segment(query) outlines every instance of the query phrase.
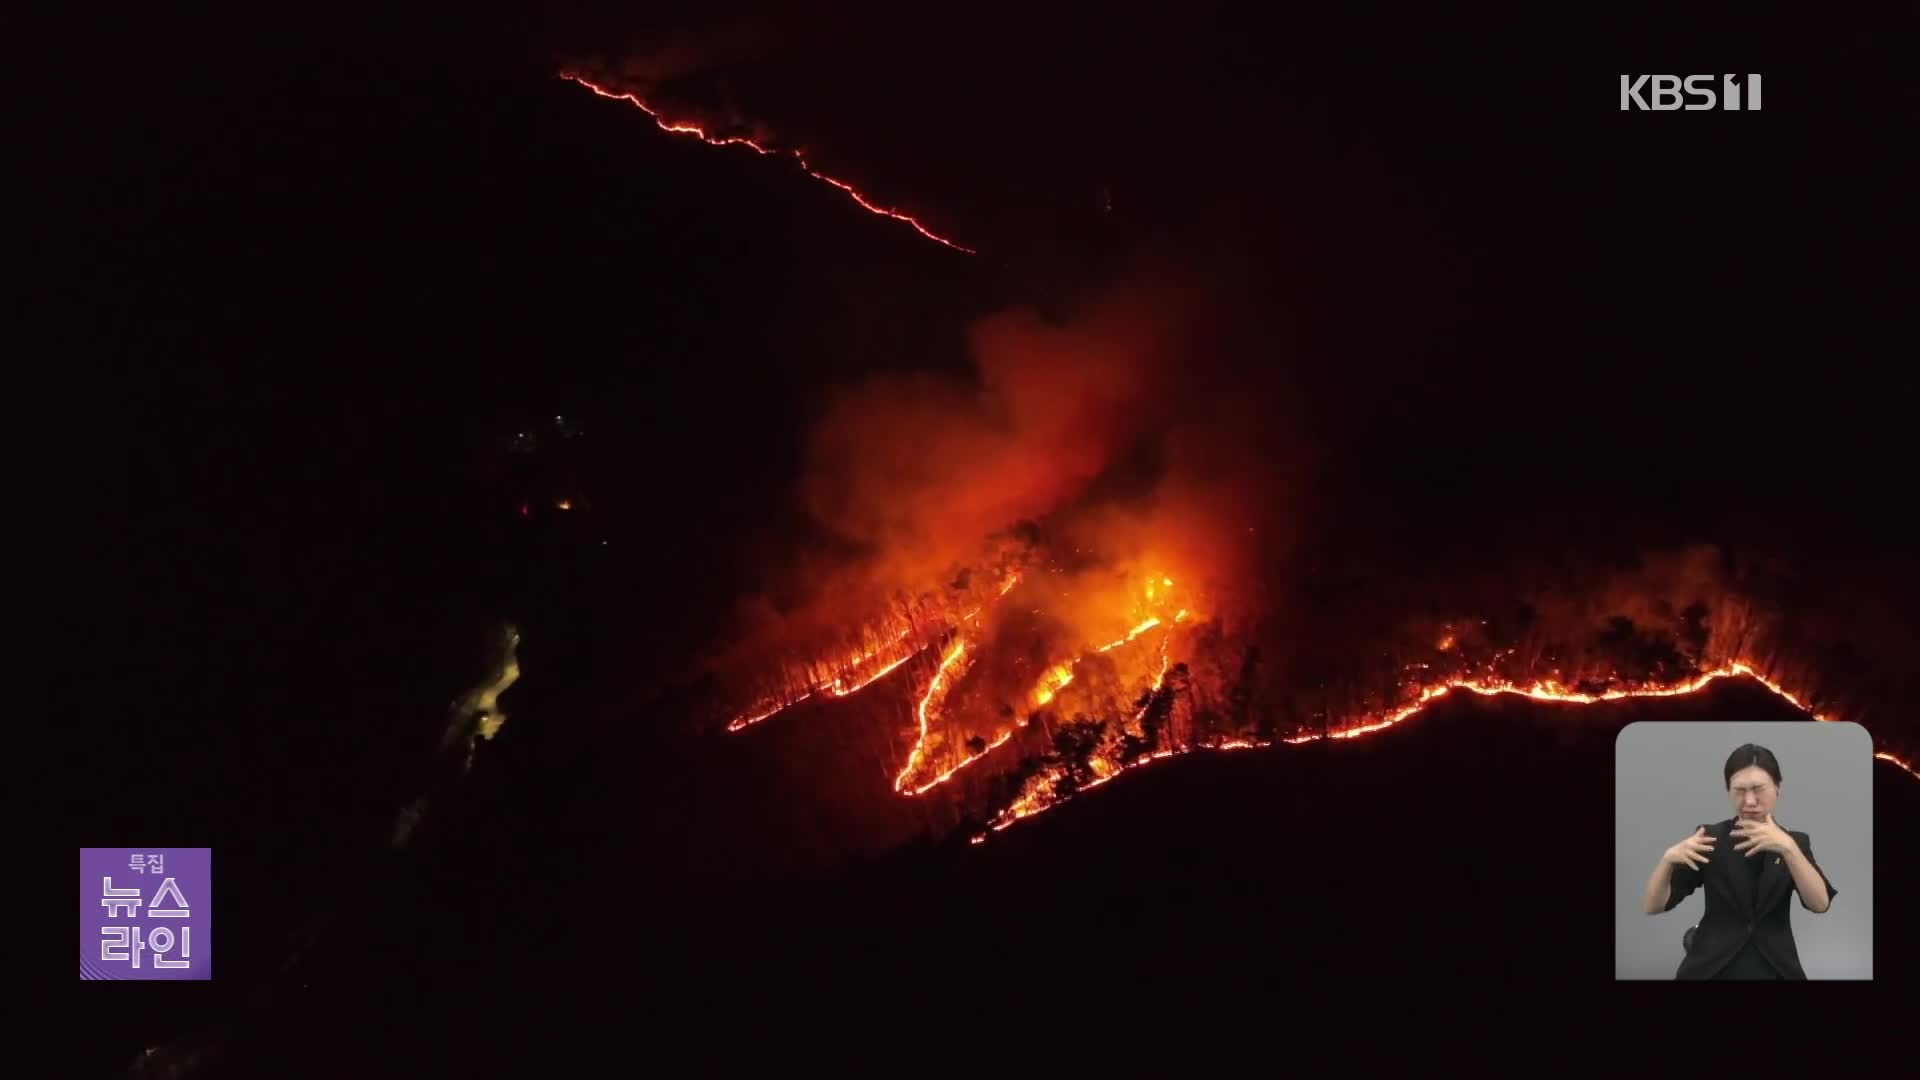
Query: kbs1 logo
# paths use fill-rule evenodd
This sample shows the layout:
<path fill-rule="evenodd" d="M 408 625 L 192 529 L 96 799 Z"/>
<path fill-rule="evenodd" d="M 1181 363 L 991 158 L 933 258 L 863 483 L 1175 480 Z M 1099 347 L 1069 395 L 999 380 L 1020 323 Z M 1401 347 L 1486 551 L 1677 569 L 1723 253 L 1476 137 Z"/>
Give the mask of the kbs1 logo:
<path fill-rule="evenodd" d="M 1758 74 L 1717 76 L 1709 75 L 1643 75 L 1637 76 L 1620 75 L 1620 110 L 1625 111 L 1704 111 L 1718 108 L 1722 111 L 1760 111 L 1762 100 L 1762 76 Z"/>
<path fill-rule="evenodd" d="M 80 853 L 80 980 L 207 980 L 211 978 L 211 850 L 206 848 L 81 848 Z"/>

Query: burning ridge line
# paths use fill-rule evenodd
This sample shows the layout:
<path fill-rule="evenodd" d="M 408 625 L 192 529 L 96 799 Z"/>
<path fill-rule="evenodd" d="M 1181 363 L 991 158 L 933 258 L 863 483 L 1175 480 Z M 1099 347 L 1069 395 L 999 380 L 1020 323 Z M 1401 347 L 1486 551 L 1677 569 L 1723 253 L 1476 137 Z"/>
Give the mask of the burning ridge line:
<path fill-rule="evenodd" d="M 1122 775 L 1154 763 L 1197 751 L 1227 751 L 1270 748 L 1277 741 L 1294 746 L 1322 739 L 1352 739 L 1382 731 L 1422 711 L 1434 701 L 1457 689 L 1485 696 L 1519 694 L 1536 700 L 1580 704 L 1635 698 L 1679 696 L 1694 693 L 1722 678 L 1748 676 L 1819 722 L 1830 722 L 1834 718 L 1815 712 L 1800 699 L 1744 661 L 1736 661 L 1673 686 L 1588 694 L 1566 690 L 1550 680 L 1524 686 L 1498 681 L 1457 680 L 1424 689 L 1415 703 L 1391 712 L 1382 719 L 1323 734 L 1311 734 L 1271 741 L 1239 739 L 1167 749 L 1148 754 L 1091 782 L 1065 797 L 1040 802 L 1023 796 L 999 814 L 987 830 L 971 838 L 973 845 L 985 843 L 991 835 L 1066 803 Z M 1893 764 L 1920 781 L 1920 769 L 1888 752 L 1876 751 L 1873 757 Z M 1166 667 L 1163 659 L 1161 681 L 1156 683 L 1156 693 L 1163 687 Z"/>
<path fill-rule="evenodd" d="M 802 151 L 796 149 L 782 150 L 764 146 L 748 138 L 735 136 L 717 137 L 709 135 L 700 126 L 690 123 L 669 121 L 635 94 L 612 91 L 573 72 L 561 72 L 559 77 L 577 84 L 603 98 L 627 102 L 642 111 L 664 132 L 692 136 L 714 147 L 744 146 L 763 156 L 787 156 L 792 158 L 807 175 L 840 191 L 861 208 L 872 214 L 904 223 L 927 239 L 964 254 L 977 254 L 976 250 L 933 232 L 911 215 L 876 204 L 850 183 L 815 169 L 807 162 Z"/>

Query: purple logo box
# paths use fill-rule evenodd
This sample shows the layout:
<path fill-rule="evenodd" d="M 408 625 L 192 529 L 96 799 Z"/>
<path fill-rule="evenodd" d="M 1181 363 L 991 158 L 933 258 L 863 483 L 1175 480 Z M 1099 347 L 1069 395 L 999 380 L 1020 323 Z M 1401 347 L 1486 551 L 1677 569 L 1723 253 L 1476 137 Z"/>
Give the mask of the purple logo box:
<path fill-rule="evenodd" d="M 85 980 L 211 980 L 211 848 L 81 848 L 80 853 L 80 979 Z"/>

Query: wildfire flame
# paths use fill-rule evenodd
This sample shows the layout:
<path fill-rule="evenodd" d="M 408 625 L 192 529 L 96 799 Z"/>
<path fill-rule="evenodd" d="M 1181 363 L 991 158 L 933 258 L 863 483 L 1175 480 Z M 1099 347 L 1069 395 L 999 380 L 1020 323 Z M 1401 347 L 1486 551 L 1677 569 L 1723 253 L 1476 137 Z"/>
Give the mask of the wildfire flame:
<path fill-rule="evenodd" d="M 950 669 L 956 657 L 951 653 L 940 667 L 918 707 L 919 735 L 906 765 L 896 778 L 894 790 L 904 795 L 919 796 L 939 785 L 1011 741 L 1018 728 L 1002 730 L 980 751 L 972 753 L 926 782 L 910 787 L 908 781 L 925 756 L 930 716 L 937 716 L 953 683 L 964 671 L 951 674 Z M 1059 662 L 1047 669 L 1029 696 L 1035 709 L 1050 704 L 1062 689 L 1073 682 L 1075 669 L 1082 658 Z M 1162 625 L 1162 620 L 1158 616 L 1146 618 L 1132 627 L 1126 635 L 1097 648 L 1087 655 L 1105 653 L 1131 642 L 1150 630 Z M 1158 686 L 1169 665 L 1167 649 L 1172 629 L 1170 625 L 1160 644 L 1161 664 L 1153 685 Z M 1189 611 L 1182 607 L 1171 620 L 1176 625 L 1188 617 Z M 1103 760 L 1097 760 L 1093 767 L 1098 771 L 1112 766 Z M 1159 581 L 1160 588 L 1172 588 L 1172 579 L 1163 577 Z M 1146 587 L 1149 598 L 1155 593 L 1155 585 Z"/>
<path fill-rule="evenodd" d="M 727 732 L 736 733 L 761 722 L 809 699 L 817 693 L 836 698 L 847 697 L 879 681 L 921 653 L 925 646 L 915 639 L 916 628 L 908 627 L 867 652 L 856 654 L 833 666 L 834 674 L 790 699 L 764 701 L 729 722 Z M 863 672 L 857 670 L 873 659 L 892 654 L 896 650 L 905 650 L 876 669 Z M 1016 573 L 1009 576 L 993 599 L 1002 598 L 1020 582 L 1020 575 Z M 963 625 L 974 621 L 984 609 L 984 605 L 961 617 Z"/>
<path fill-rule="evenodd" d="M 904 790 L 895 788 L 903 794 L 918 796 L 947 781 L 962 770 L 980 760 L 1007 743 L 1012 739 L 1014 732 L 1010 730 L 1002 733 L 981 751 L 970 755 L 925 783 L 913 788 Z"/>
<path fill-rule="evenodd" d="M 1745 661 L 1736 661 L 1671 686 L 1607 691 L 1596 695 L 1570 690 L 1551 679 L 1525 685 L 1496 680 L 1456 680 L 1423 689 L 1416 701 L 1382 717 L 1323 734 L 1315 733 L 1277 740 L 1294 746 L 1324 738 L 1352 739 L 1382 731 L 1410 717 L 1456 689 L 1486 696 L 1516 693 L 1536 700 L 1580 704 L 1635 698 L 1679 696 L 1694 693 L 1722 678 L 1747 676 L 1820 722 L 1831 722 L 1833 718 L 1814 711 L 1793 694 Z M 1160 750 L 1143 756 L 1119 768 L 1099 757 L 1090 762 L 1097 777 L 1073 793 L 1082 794 L 1128 772 L 1196 750 L 1227 751 L 1270 748 L 1275 742 L 1240 738 Z M 1045 774 L 990 824 L 988 831 L 972 838 L 974 844 L 984 843 L 990 835 L 1070 800 L 1053 795 L 1053 782 L 1060 774 L 1057 768 Z M 1920 780 L 1920 770 L 1888 752 L 1875 752 L 1875 758 L 1887 761 Z M 1163 651 L 1162 672 L 1156 688 L 1163 686 L 1166 668 Z"/>
<path fill-rule="evenodd" d="M 1043 706 L 1051 702 L 1059 690 L 1072 682 L 1074 661 L 1063 661 L 1048 669 L 1033 692 L 1032 697 L 1036 705 Z"/>
<path fill-rule="evenodd" d="M 1692 694 L 1723 678 L 1747 676 L 1820 722 L 1830 721 L 1746 661 L 1736 661 L 1673 685 L 1609 690 L 1595 694 L 1574 690 L 1552 679 L 1523 684 L 1491 678 L 1458 679 L 1422 688 L 1414 702 L 1377 717 L 1365 717 L 1338 730 L 1273 740 L 1235 738 L 1162 748 L 1121 765 L 1101 754 L 1086 762 L 1095 777 L 1071 794 L 1089 791 L 1127 772 L 1197 750 L 1228 751 L 1271 747 L 1276 741 L 1296 745 L 1320 739 L 1352 739 L 1382 731 L 1409 718 L 1456 689 L 1485 696 L 1516 694 L 1537 700 L 1575 704 Z M 608 89 L 578 74 L 563 71 L 559 76 L 609 100 L 623 101 L 645 113 L 662 132 L 693 137 L 715 147 L 744 146 L 759 155 L 790 157 L 809 177 L 835 188 L 866 212 L 906 224 L 925 238 L 961 253 L 976 254 L 975 250 L 936 233 L 909 214 L 878 205 L 850 183 L 811 167 L 801 149 L 776 149 L 746 137 L 712 135 L 695 123 L 669 120 L 635 94 Z M 870 649 L 829 665 L 830 675 L 816 679 L 790 700 L 765 700 L 727 724 L 728 731 L 740 732 L 818 694 L 842 699 L 874 684 L 922 653 L 928 645 L 911 626 Z M 893 784 L 896 793 L 920 796 L 1010 742 L 1018 730 L 1003 730 L 981 749 L 924 782 L 909 786 L 927 758 L 930 724 L 972 662 L 975 645 L 957 628 L 917 706 L 918 738 Z M 1045 773 L 972 842 L 983 843 L 989 835 L 1060 804 L 1072 796 L 1054 794 L 1059 769 Z M 1166 626 L 1160 641 L 1161 664 L 1151 686 L 1156 694 L 1165 689 L 1173 627 L 1154 614 L 1138 621 L 1125 635 L 1093 650 L 1102 654 L 1126 645 L 1147 632 Z M 1049 705 L 1073 681 L 1078 658 L 1048 667 L 1029 697 L 1037 706 Z M 1915 765 L 1882 750 L 1873 754 L 1919 780 Z M 1163 577 L 1146 585 L 1145 596 L 1152 603 L 1174 584 Z M 1460 644 L 1450 629 L 1434 645 L 1439 652 L 1451 652 Z M 1152 706 L 1152 697 L 1132 717 L 1137 726 Z M 978 608 L 959 621 L 961 625 L 972 623 L 981 612 Z M 1002 597 L 1018 583 L 1017 575 L 999 591 Z M 1171 621 L 1176 625 L 1188 615 L 1183 608 Z M 569 510 L 570 502 L 559 500 L 555 508 Z"/>
<path fill-rule="evenodd" d="M 1097 651 L 1103 653 L 1126 644 L 1131 641 L 1142 633 L 1159 625 L 1160 621 L 1156 616 L 1145 620 L 1134 627 L 1123 637 L 1100 647 Z M 1184 615 L 1184 611 L 1180 614 Z"/>
<path fill-rule="evenodd" d="M 864 653 L 855 654 L 836 666 L 836 674 L 826 681 L 818 684 L 791 700 L 757 706 L 755 710 L 737 717 L 728 724 L 728 732 L 737 732 L 768 718 L 819 693 L 834 697 L 846 697 L 878 681 L 917 655 L 920 650 L 916 647 L 872 670 L 862 673 L 857 670 L 877 657 L 884 656 L 901 647 L 912 636 L 913 630 L 910 626 L 882 644 Z"/>
<path fill-rule="evenodd" d="M 611 91 L 575 73 L 563 72 L 559 77 L 575 83 L 604 98 L 627 102 L 645 113 L 662 131 L 679 135 L 690 135 L 712 146 L 744 146 L 763 156 L 789 155 L 808 176 L 837 189 L 869 213 L 904 223 L 926 238 L 953 250 L 968 254 L 978 254 L 975 250 L 932 231 L 911 215 L 875 204 L 850 183 L 814 169 L 806 160 L 802 151 L 796 149 L 784 151 L 762 145 L 751 139 L 736 136 L 718 137 L 710 135 L 699 126 L 691 123 L 668 121 L 635 94 Z"/>
<path fill-rule="evenodd" d="M 1887 752 L 1876 752 L 1875 759 L 1886 761 L 1901 769 L 1920 781 L 1920 771 L 1917 771 L 1915 766 Z"/>
<path fill-rule="evenodd" d="M 901 791 L 924 753 L 927 735 L 929 709 L 939 709 L 954 680 L 949 677 L 953 667 L 968 655 L 967 640 L 959 636 L 943 658 L 916 710 L 919 724 L 919 737 L 909 756 L 908 760 L 894 781 L 894 791 Z"/>
<path fill-rule="evenodd" d="M 863 689 L 887 675 L 910 659 L 911 655 L 901 657 L 879 669 L 854 681 L 848 681 L 853 669 L 871 658 L 873 654 L 868 654 L 852 661 L 847 672 L 836 678 L 828 688 L 828 693 L 836 697 L 844 697 Z M 903 634 L 891 644 L 896 644 L 907 636 Z"/>

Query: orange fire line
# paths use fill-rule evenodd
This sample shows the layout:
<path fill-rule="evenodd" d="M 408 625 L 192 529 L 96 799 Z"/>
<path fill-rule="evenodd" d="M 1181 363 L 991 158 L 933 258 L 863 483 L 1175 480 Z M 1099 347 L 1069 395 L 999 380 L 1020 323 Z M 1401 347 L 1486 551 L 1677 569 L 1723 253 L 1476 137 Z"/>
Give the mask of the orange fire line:
<path fill-rule="evenodd" d="M 737 732 L 764 720 L 806 700 L 813 695 L 810 691 L 790 701 L 777 704 L 757 714 L 738 717 L 729 723 L 727 728 L 728 732 Z"/>
<path fill-rule="evenodd" d="M 681 122 L 670 122 L 634 94 L 611 91 L 577 74 L 562 72 L 559 77 L 575 83 L 604 98 L 628 102 L 651 118 L 662 131 L 680 135 L 691 135 L 712 146 L 744 146 L 762 155 L 775 155 L 783 153 L 743 137 L 713 137 L 697 125 Z M 911 215 L 875 204 L 849 183 L 812 168 L 798 149 L 784 152 L 795 160 L 807 175 L 839 190 L 859 206 L 870 213 L 907 224 L 924 237 L 949 248 L 967 254 L 978 254 L 975 250 L 933 232 Z"/>
<path fill-rule="evenodd" d="M 928 709 L 937 696 L 944 698 L 942 690 L 945 685 L 945 678 L 950 668 L 965 656 L 968 647 L 965 637 L 959 637 L 943 659 L 931 680 L 925 693 L 917 707 L 919 735 L 905 765 L 894 781 L 894 791 L 900 792 L 924 752 L 928 731 Z"/>
<path fill-rule="evenodd" d="M 845 684 L 846 675 L 836 678 L 829 688 L 829 693 L 836 697 L 846 697 L 876 682 L 911 659 L 914 654 L 909 654 L 894 661 L 865 679 L 850 686 Z M 862 657 L 849 666 L 856 666 L 868 657 Z M 905 637 L 904 633 L 895 643 Z"/>
<path fill-rule="evenodd" d="M 816 693 L 824 693 L 833 697 L 846 697 L 880 680 L 919 653 L 920 649 L 915 648 L 857 683 L 847 683 L 853 671 L 867 661 L 896 647 L 912 634 L 914 628 L 910 627 L 897 634 L 885 643 L 848 661 L 831 680 L 815 684 L 793 700 L 770 705 L 762 704 L 759 712 L 741 715 L 729 723 L 727 731 L 737 732 L 767 719 L 810 698 Z"/>
<path fill-rule="evenodd" d="M 929 732 L 929 709 L 944 703 L 943 682 L 953 664 L 966 652 L 967 642 L 962 638 L 957 640 L 955 648 L 944 658 L 916 709 L 920 731 L 908 759 L 894 782 L 894 791 L 904 795 L 917 796 L 950 779 L 956 774 L 1009 742 L 1015 734 L 1013 730 L 1004 731 L 980 752 L 970 755 L 925 783 L 908 789 L 906 783 L 923 756 Z M 1017 576 L 1003 587 L 998 596 L 1004 596 L 1019 581 Z M 976 610 L 962 621 L 971 622 L 980 612 Z"/>
<path fill-rule="evenodd" d="M 907 766 L 896 780 L 895 791 L 905 795 L 919 796 L 951 778 L 962 770 L 984 758 L 1011 740 L 1015 731 L 1004 731 L 981 752 L 970 755 L 931 780 L 915 788 L 905 789 L 904 782 L 917 762 L 927 735 L 926 707 L 932 690 L 930 685 L 928 697 L 923 697 L 920 708 L 920 734 Z M 1096 653 L 1104 653 L 1133 640 L 1141 634 L 1161 624 L 1159 618 L 1150 618 L 1132 628 L 1127 636 L 1096 649 Z M 1035 695 L 1040 705 L 1048 704 L 1058 692 L 1073 681 L 1070 665 L 1068 673 L 1060 682 L 1049 687 L 1044 678 Z M 1156 687 L 1168 668 L 1167 643 L 1171 635 L 1171 627 L 1161 642 L 1161 671 L 1155 682 Z M 1174 618 L 1176 624 L 1185 619 L 1188 613 L 1182 608 Z M 1002 589 L 1001 595 L 1008 591 L 1009 587 Z"/>
<path fill-rule="evenodd" d="M 1002 733 L 980 753 L 970 755 L 949 769 L 916 788 L 910 789 L 902 793 L 918 796 L 945 782 L 965 768 L 985 757 L 1011 740 L 1015 732 L 1009 730 Z M 896 786 L 896 791 L 902 790 Z"/>
<path fill-rule="evenodd" d="M 1145 620 L 1134 627 L 1123 637 L 1100 647 L 1095 651 L 1104 653 L 1127 643 L 1131 641 L 1140 634 L 1159 625 L 1161 621 L 1156 617 Z"/>
<path fill-rule="evenodd" d="M 833 697 L 847 697 L 879 681 L 894 670 L 920 654 L 925 646 L 916 647 L 872 675 L 850 686 L 847 682 L 850 672 L 866 661 L 896 646 L 913 632 L 911 627 L 895 636 L 885 644 L 851 660 L 840 673 L 827 682 L 817 683 L 792 700 L 769 705 L 763 702 L 757 707 L 762 711 L 743 714 L 730 721 L 726 729 L 730 733 L 740 732 L 808 699 L 816 693 L 825 693 Z M 1016 573 L 1008 579 L 994 599 L 1002 598 L 1020 582 L 1020 575 Z M 963 617 L 962 623 L 971 622 L 985 609 L 984 605 Z"/>
<path fill-rule="evenodd" d="M 1378 732 L 1405 720 L 1456 688 L 1485 696 L 1520 694 L 1537 700 L 1581 704 L 1632 698 L 1678 696 L 1695 692 L 1722 678 L 1746 675 L 1820 722 L 1831 722 L 1832 718 L 1812 711 L 1800 699 L 1744 662 L 1735 662 L 1672 687 L 1638 690 L 1616 690 L 1594 695 L 1563 690 L 1549 682 L 1522 687 L 1504 683 L 1457 681 L 1425 689 L 1415 703 L 1396 711 L 1377 722 L 1357 725 L 1324 735 L 1312 734 L 1279 740 L 1293 746 L 1325 738 L 1350 739 Z M 1163 750 L 1142 757 L 1124 767 L 1079 789 L 1075 795 L 1024 810 L 1011 808 L 989 830 L 970 839 L 973 844 L 983 844 L 990 835 L 1063 804 L 1132 770 L 1198 750 L 1226 751 L 1270 748 L 1274 742 L 1233 738 L 1219 743 Z M 1888 752 L 1876 752 L 1874 757 L 1892 764 L 1920 780 L 1920 771 Z"/>

